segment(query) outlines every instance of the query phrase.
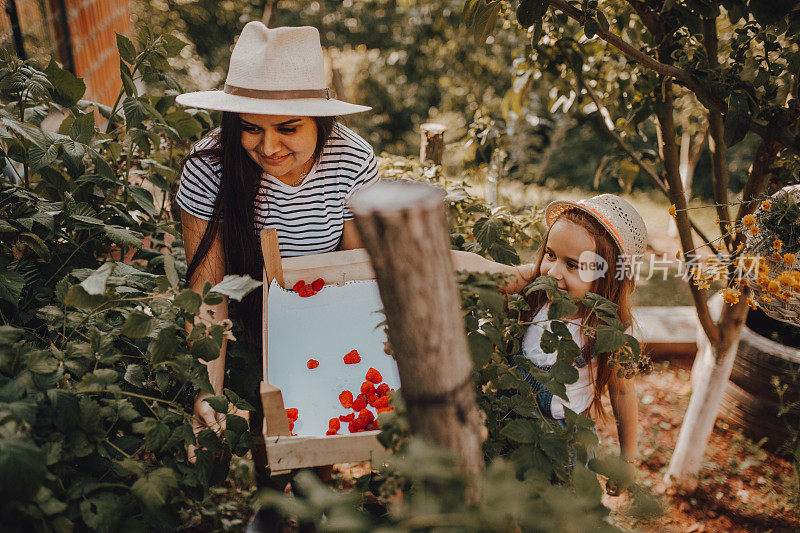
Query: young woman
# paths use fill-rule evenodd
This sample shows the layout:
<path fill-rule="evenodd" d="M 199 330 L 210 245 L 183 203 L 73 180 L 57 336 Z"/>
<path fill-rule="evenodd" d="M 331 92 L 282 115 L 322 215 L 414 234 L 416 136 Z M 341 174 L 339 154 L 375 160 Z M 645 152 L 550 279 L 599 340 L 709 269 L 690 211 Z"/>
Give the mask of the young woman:
<path fill-rule="evenodd" d="M 374 150 L 357 134 L 335 121 L 336 116 L 365 111 L 370 108 L 333 99 L 330 90 L 326 88 L 323 55 L 317 30 L 311 27 L 269 29 L 259 22 L 247 23 L 234 47 L 224 90 L 195 92 L 179 95 L 176 102 L 185 106 L 223 111 L 221 126 L 197 143 L 184 163 L 176 200 L 181 209 L 181 218 L 188 268 L 187 277 L 192 288 L 200 289 L 206 281 L 217 283 L 227 274 L 248 274 L 260 280 L 263 265 L 258 233 L 264 227 L 276 228 L 282 256 L 296 256 L 360 247 L 360 241 L 346 203 L 352 193 L 378 179 Z M 239 304 L 237 316 L 244 328 L 245 340 L 260 345 L 261 291 L 254 291 Z M 196 432 L 206 427 L 219 429 L 225 422 L 204 400 L 209 394 L 200 393 L 194 403 Z M 226 343 L 219 358 L 208 364 L 209 379 L 215 394 L 222 394 L 226 371 Z M 228 301 L 201 308 L 202 317 L 217 322 L 229 316 Z M 261 362 L 253 359 L 251 373 L 257 372 Z"/>

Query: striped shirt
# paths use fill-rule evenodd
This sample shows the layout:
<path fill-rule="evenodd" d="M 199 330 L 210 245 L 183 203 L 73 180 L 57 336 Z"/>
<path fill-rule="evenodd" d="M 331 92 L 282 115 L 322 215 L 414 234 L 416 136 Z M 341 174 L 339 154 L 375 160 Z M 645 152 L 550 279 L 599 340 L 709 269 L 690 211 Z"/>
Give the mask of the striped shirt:
<path fill-rule="evenodd" d="M 255 216 L 255 229 L 276 228 L 281 256 L 288 257 L 321 253 L 336 250 L 341 240 L 344 221 L 354 218 L 345 204 L 352 193 L 378 179 L 376 158 L 370 145 L 347 127 L 337 124 L 322 153 L 308 175 L 299 186 L 293 187 L 264 172 L 256 197 Z M 178 205 L 188 213 L 203 220 L 210 220 L 219 189 L 221 177 L 221 162 L 208 158 L 191 158 L 184 165 L 176 198 Z M 213 147 L 218 137 L 213 132 L 200 140 L 191 151 Z"/>

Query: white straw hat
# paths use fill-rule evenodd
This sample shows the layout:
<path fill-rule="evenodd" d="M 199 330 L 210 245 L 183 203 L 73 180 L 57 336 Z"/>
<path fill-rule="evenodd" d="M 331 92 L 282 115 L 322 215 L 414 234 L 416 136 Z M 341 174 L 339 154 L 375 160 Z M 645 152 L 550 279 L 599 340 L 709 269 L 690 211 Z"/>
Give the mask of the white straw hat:
<path fill-rule="evenodd" d="M 586 212 L 603 225 L 609 232 L 619 247 L 623 254 L 631 256 L 641 255 L 646 251 L 647 231 L 646 226 L 641 216 L 631 204 L 618 196 L 611 194 L 604 194 L 576 202 L 568 201 L 554 201 L 547 205 L 545 211 L 545 217 L 548 228 L 552 225 L 559 216 L 566 211 L 576 209 Z"/>
<path fill-rule="evenodd" d="M 179 95 L 175 101 L 184 106 L 232 112 L 275 115 L 318 116 L 335 116 L 367 111 L 370 107 L 353 104 L 334 99 L 333 92 L 326 87 L 326 81 L 323 54 L 317 29 L 313 27 L 285 27 L 270 29 L 257 20 L 246 24 L 232 52 L 224 90 L 193 92 Z"/>

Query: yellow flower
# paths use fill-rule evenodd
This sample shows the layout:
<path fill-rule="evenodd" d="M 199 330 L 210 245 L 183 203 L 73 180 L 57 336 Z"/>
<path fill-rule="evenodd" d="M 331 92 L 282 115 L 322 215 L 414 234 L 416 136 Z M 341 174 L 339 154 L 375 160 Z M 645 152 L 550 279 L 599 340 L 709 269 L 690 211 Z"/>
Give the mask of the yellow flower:
<path fill-rule="evenodd" d="M 793 282 L 797 284 L 798 283 L 800 283 L 800 271 L 795 270 L 791 270 L 793 271 L 790 271 L 790 276 Z"/>
<path fill-rule="evenodd" d="M 786 265 L 790 265 L 790 266 L 794 264 L 796 258 L 795 254 L 789 253 L 787 253 L 783 255 L 783 260 Z"/>
<path fill-rule="evenodd" d="M 766 294 L 761 297 L 762 301 L 767 302 L 771 302 L 774 298 Z"/>
<path fill-rule="evenodd" d="M 779 282 L 774 280 L 771 280 L 768 284 L 767 289 L 770 293 L 775 294 L 776 294 L 780 291 L 781 287 Z"/>
<path fill-rule="evenodd" d="M 775 239 L 774 243 L 773 241 L 773 246 L 775 250 L 779 250 L 783 247 L 783 243 L 781 239 Z"/>
<path fill-rule="evenodd" d="M 785 271 L 781 272 L 777 278 L 777 281 L 782 285 L 788 286 L 792 284 L 792 277 L 789 272 Z"/>
<path fill-rule="evenodd" d="M 743 250 L 744 244 L 742 241 L 737 247 L 734 253 L 738 254 L 739 253 Z"/>
<path fill-rule="evenodd" d="M 740 292 L 738 290 L 731 288 L 723 290 L 723 298 L 724 302 L 732 305 L 738 303 L 739 301 Z"/>
<path fill-rule="evenodd" d="M 771 208 L 771 203 L 767 200 L 766 200 L 761 203 L 762 210 L 769 211 Z"/>
<path fill-rule="evenodd" d="M 757 277 L 756 283 L 764 289 L 766 290 L 768 288 L 769 284 L 771 281 L 769 277 L 765 275 L 762 274 Z"/>
<path fill-rule="evenodd" d="M 755 302 L 752 298 L 748 297 L 747 302 L 748 306 L 752 309 L 756 309 L 757 307 L 757 306 Z"/>
<path fill-rule="evenodd" d="M 757 235 L 758 233 L 758 229 L 756 226 L 752 226 L 751 228 L 750 226 L 750 231 L 751 235 Z"/>
<path fill-rule="evenodd" d="M 755 217 L 751 214 L 750 214 L 743 216 L 742 222 L 744 226 L 754 226 L 756 223 Z"/>
<path fill-rule="evenodd" d="M 777 295 L 783 301 L 787 303 L 788 303 L 791 297 L 792 297 L 790 293 L 785 291 L 783 291 Z"/>
<path fill-rule="evenodd" d="M 668 210 L 670 215 L 674 218 L 676 217 L 676 207 L 673 203 Z"/>

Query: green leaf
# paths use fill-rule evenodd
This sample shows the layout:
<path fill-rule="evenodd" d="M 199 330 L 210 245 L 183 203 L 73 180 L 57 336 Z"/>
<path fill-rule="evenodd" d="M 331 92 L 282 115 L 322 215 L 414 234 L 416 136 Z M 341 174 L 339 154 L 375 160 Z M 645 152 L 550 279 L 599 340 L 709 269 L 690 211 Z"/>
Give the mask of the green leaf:
<path fill-rule="evenodd" d="M 127 64 L 120 62 L 120 75 L 123 86 L 124 91 L 126 96 L 133 97 L 138 97 L 138 91 L 134 82 L 132 74 Z"/>
<path fill-rule="evenodd" d="M 36 374 L 50 374 L 54 372 L 58 369 L 59 363 L 48 351 L 40 350 L 31 353 L 28 357 L 27 366 L 30 371 Z"/>
<path fill-rule="evenodd" d="M 222 449 L 222 442 L 217 434 L 211 429 L 204 429 L 197 435 L 197 439 L 199 446 L 212 453 L 215 453 L 221 449 Z"/>
<path fill-rule="evenodd" d="M 79 284 L 89 295 L 101 295 L 106 293 L 106 285 L 109 277 L 115 268 L 115 264 L 111 262 L 106 262 L 88 277 Z"/>
<path fill-rule="evenodd" d="M 128 63 L 133 64 L 136 59 L 136 50 L 134 45 L 126 36 L 115 33 L 116 37 L 117 47 L 121 58 Z"/>
<path fill-rule="evenodd" d="M 0 441 L 0 492 L 6 500 L 26 500 L 36 494 L 47 472 L 44 456 L 41 451 L 30 438 L 19 436 L 4 436 Z"/>
<path fill-rule="evenodd" d="M 170 491 L 178 485 L 178 480 L 174 472 L 169 467 L 161 467 L 147 474 L 136 481 L 131 487 L 131 491 L 143 504 L 150 511 L 156 511 L 165 505 Z"/>
<path fill-rule="evenodd" d="M 78 78 L 67 70 L 60 68 L 52 58 L 44 72 L 51 83 L 53 87 L 53 96 L 56 103 L 68 107 L 74 106 L 83 96 L 86 90 L 86 86 L 83 80 Z"/>
<path fill-rule="evenodd" d="M 153 200 L 152 194 L 148 190 L 138 186 L 130 186 L 129 191 L 135 203 L 146 213 L 151 216 L 155 216 L 157 213 Z"/>
<path fill-rule="evenodd" d="M 748 97 L 743 91 L 733 91 L 727 99 L 728 110 L 724 118 L 724 141 L 728 147 L 732 146 L 742 140 L 749 130 L 751 112 Z"/>
<path fill-rule="evenodd" d="M 228 410 L 229 401 L 225 395 L 218 395 L 216 396 L 208 397 L 204 399 L 217 413 L 221 413 L 225 414 Z"/>
<path fill-rule="evenodd" d="M 175 261 L 173 256 L 168 253 L 163 254 L 164 262 L 164 267 L 165 273 L 170 285 L 173 289 L 177 289 L 179 285 L 180 281 L 175 265 Z"/>
<path fill-rule="evenodd" d="M 503 233 L 503 221 L 496 218 L 484 217 L 475 222 L 473 229 L 473 234 L 477 241 L 483 249 L 487 249 L 499 239 Z"/>
<path fill-rule="evenodd" d="M 201 337 L 192 343 L 190 351 L 193 357 L 208 361 L 212 361 L 219 357 L 219 353 L 221 348 L 221 343 L 210 337 Z"/>
<path fill-rule="evenodd" d="M 172 303 L 187 312 L 195 314 L 199 312 L 200 307 L 202 303 L 202 299 L 200 295 L 189 288 L 182 290 L 174 299 Z"/>
<path fill-rule="evenodd" d="M 10 303 L 14 306 L 18 306 L 22 291 L 25 285 L 25 280 L 23 276 L 17 272 L 10 270 L 0 269 L 0 300 L 4 300 Z"/>
<path fill-rule="evenodd" d="M 493 349 L 493 344 L 486 336 L 472 330 L 467 336 L 468 343 L 473 363 L 476 369 L 480 369 L 490 362 Z"/>
<path fill-rule="evenodd" d="M 597 21 L 593 19 L 588 19 L 584 27 L 584 33 L 587 39 L 592 39 L 597 33 L 599 29 L 599 26 Z"/>
<path fill-rule="evenodd" d="M 115 526 L 124 515 L 120 514 L 121 508 L 123 501 L 118 494 L 103 492 L 99 494 L 95 493 L 91 498 L 84 499 L 80 503 L 81 518 L 92 531 L 105 532 L 116 531 Z"/>
<path fill-rule="evenodd" d="M 561 320 L 560 319 L 573 316 L 578 310 L 577 305 L 564 295 L 560 297 L 554 297 L 550 304 L 548 311 L 548 319 L 551 320 Z"/>
<path fill-rule="evenodd" d="M 540 342 L 540 346 L 544 353 L 551 353 L 555 352 L 558 346 L 558 338 L 555 334 L 548 330 L 544 330 Z M 531 326 L 534 327 L 541 327 L 539 326 Z"/>
<path fill-rule="evenodd" d="M 552 367 L 550 371 L 551 377 L 561 383 L 568 384 L 574 383 L 578 380 L 579 374 L 577 368 L 572 364 L 562 361 L 557 361 Z"/>
<path fill-rule="evenodd" d="M 121 246 L 126 246 L 141 249 L 143 246 L 142 241 L 143 235 L 137 232 L 132 231 L 117 225 L 104 225 L 103 228 L 104 232 L 109 238 L 113 242 Z"/>
<path fill-rule="evenodd" d="M 130 364 L 126 366 L 126 371 L 124 376 L 124 380 L 134 386 L 138 388 L 143 388 L 144 386 L 145 375 L 142 366 L 137 364 Z"/>
<path fill-rule="evenodd" d="M 253 290 L 261 286 L 262 282 L 254 280 L 250 276 L 232 275 L 226 275 L 221 282 L 212 287 L 211 291 L 227 296 L 235 300 L 239 301 Z"/>
<path fill-rule="evenodd" d="M 167 114 L 164 117 L 168 124 L 171 126 L 180 134 L 181 138 L 188 138 L 202 134 L 203 126 L 192 115 L 187 112 L 182 110 L 178 110 Z"/>
<path fill-rule="evenodd" d="M 0 325 L 0 345 L 10 345 L 14 343 L 24 335 L 24 330 L 8 325 Z M 1 270 L 0 274 L 2 274 Z"/>
<path fill-rule="evenodd" d="M 137 126 L 149 117 L 149 113 L 146 106 L 140 98 L 136 98 L 132 96 L 127 96 L 122 105 L 126 120 L 126 129 L 130 129 Z"/>
<path fill-rule="evenodd" d="M 95 308 L 107 300 L 104 295 L 94 295 L 88 294 L 84 288 L 80 285 L 74 285 L 69 288 L 65 299 L 65 303 L 72 306 L 83 309 L 88 309 Z"/>
<path fill-rule="evenodd" d="M 524 29 L 540 22 L 544 16 L 549 5 L 549 1 L 543 0 L 521 0 L 516 12 L 516 17 L 518 22 Z"/>
<path fill-rule="evenodd" d="M 535 443 L 538 439 L 539 430 L 534 421 L 529 419 L 513 419 L 506 424 L 500 431 L 501 435 L 509 440 L 520 443 Z"/>
<path fill-rule="evenodd" d="M 626 341 L 625 335 L 617 329 L 606 325 L 600 325 L 597 329 L 594 349 L 597 354 L 609 352 L 614 352 L 626 345 Z"/>
<path fill-rule="evenodd" d="M 95 126 L 94 113 L 89 112 L 84 114 L 78 114 L 77 118 L 71 124 L 68 134 L 71 139 L 77 142 L 86 144 L 95 136 Z M 80 155 L 82 158 L 83 152 L 81 149 Z"/>
<path fill-rule="evenodd" d="M 148 315 L 142 311 L 134 309 L 128 316 L 120 331 L 121 334 L 133 338 L 139 338 L 146 337 L 153 329 L 154 325 L 154 321 L 153 317 Z"/>
<path fill-rule="evenodd" d="M 161 37 L 164 43 L 164 50 L 167 57 L 174 57 L 178 55 L 188 44 L 179 38 L 173 35 L 169 34 L 163 34 Z"/>
<path fill-rule="evenodd" d="M 167 441 L 170 435 L 170 427 L 166 424 L 156 420 L 153 424 L 151 429 L 145 434 L 145 443 L 147 450 L 155 452 L 160 450 Z"/>
<path fill-rule="evenodd" d="M 155 341 L 149 346 L 151 357 L 151 364 L 155 366 L 169 359 L 174 353 L 178 346 L 177 328 L 171 327 L 167 327 L 159 331 Z"/>

